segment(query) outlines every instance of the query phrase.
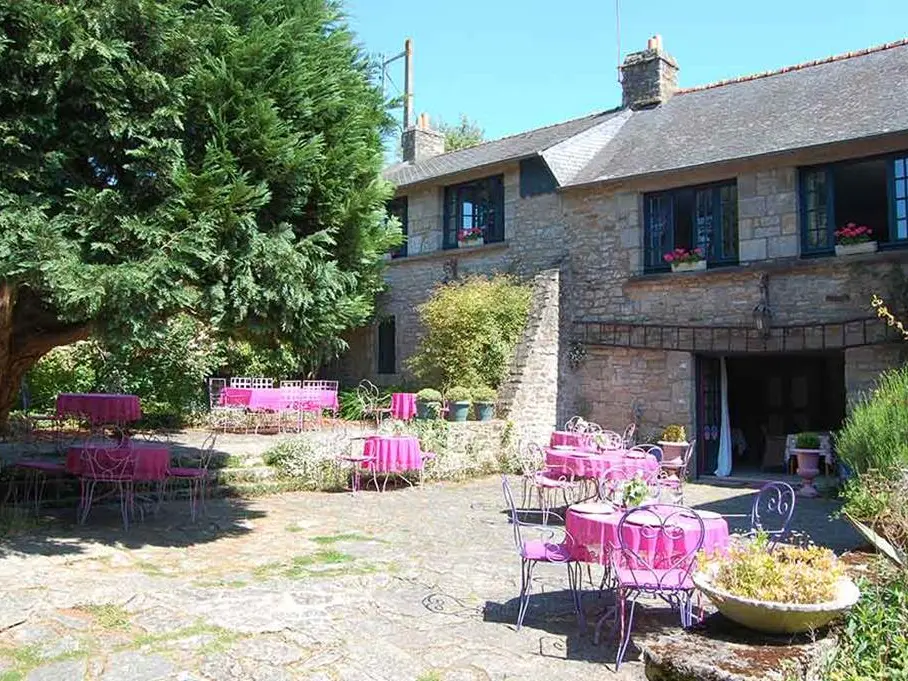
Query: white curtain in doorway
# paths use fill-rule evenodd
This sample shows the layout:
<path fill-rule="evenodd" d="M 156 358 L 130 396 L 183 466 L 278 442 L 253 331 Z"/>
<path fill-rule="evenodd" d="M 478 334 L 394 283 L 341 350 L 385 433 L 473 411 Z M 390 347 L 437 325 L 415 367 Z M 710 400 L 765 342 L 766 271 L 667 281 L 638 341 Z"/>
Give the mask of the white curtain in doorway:
<path fill-rule="evenodd" d="M 730 475 L 732 470 L 732 443 L 729 412 L 726 360 L 724 356 L 720 360 L 721 405 L 718 459 L 718 466 L 714 474 L 718 477 L 726 477 Z"/>

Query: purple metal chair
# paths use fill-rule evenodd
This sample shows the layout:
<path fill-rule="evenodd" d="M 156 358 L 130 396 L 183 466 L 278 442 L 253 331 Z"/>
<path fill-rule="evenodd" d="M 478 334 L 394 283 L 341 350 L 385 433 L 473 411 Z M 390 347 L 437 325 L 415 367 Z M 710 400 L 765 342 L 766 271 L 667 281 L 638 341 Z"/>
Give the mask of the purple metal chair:
<path fill-rule="evenodd" d="M 629 448 L 629 451 L 637 451 L 652 455 L 661 463 L 663 456 L 663 452 L 661 446 L 650 444 L 638 444 Z"/>
<path fill-rule="evenodd" d="M 681 625 L 686 628 L 691 626 L 694 585 L 691 576 L 696 564 L 696 556 L 704 544 L 705 530 L 703 521 L 695 511 L 681 506 L 658 505 L 654 506 L 642 506 L 628 510 L 620 519 L 617 528 L 618 550 L 612 553 L 611 572 L 616 592 L 616 624 L 620 626 L 619 646 L 616 661 L 616 671 L 620 666 L 630 639 L 636 602 L 640 596 L 657 596 L 680 613 Z M 596 634 L 597 641 L 602 623 L 600 620 Z"/>
<path fill-rule="evenodd" d="M 118 495 L 120 508 L 124 529 L 129 530 L 129 515 L 134 514 L 135 502 L 135 472 L 138 455 L 136 451 L 103 438 L 93 438 L 84 443 L 80 459 L 81 472 L 79 476 L 81 492 L 78 513 L 78 524 L 85 524 L 93 503 L 96 499 L 95 492 L 98 483 L 111 486 Z"/>
<path fill-rule="evenodd" d="M 517 622 L 517 631 L 522 626 L 528 605 L 533 571 L 537 563 L 563 564 L 567 567 L 569 586 L 575 610 L 582 629 L 584 623 L 581 600 L 581 564 L 573 559 L 570 552 L 572 541 L 570 535 L 563 529 L 530 524 L 520 520 L 508 479 L 502 474 L 502 488 L 508 506 L 516 547 L 521 558 L 521 582 L 520 601 Z M 547 535 L 546 539 L 524 540 L 520 528 L 529 528 Z M 559 544 L 552 541 L 556 532 L 563 532 L 564 538 Z"/>
<path fill-rule="evenodd" d="M 760 490 L 754 502 L 751 513 L 751 533 L 763 532 L 768 535 L 772 544 L 788 536 L 789 527 L 793 514 L 796 498 L 795 490 L 788 484 L 780 481 L 766 483 Z"/>

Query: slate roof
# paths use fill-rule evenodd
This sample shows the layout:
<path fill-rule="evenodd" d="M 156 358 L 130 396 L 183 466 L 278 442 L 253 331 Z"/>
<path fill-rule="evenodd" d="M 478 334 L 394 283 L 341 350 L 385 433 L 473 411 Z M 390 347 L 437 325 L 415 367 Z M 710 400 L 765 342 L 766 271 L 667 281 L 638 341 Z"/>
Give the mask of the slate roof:
<path fill-rule="evenodd" d="M 600 124 L 617 115 L 619 109 L 597 113 L 480 144 L 476 146 L 436 156 L 417 163 L 399 163 L 385 169 L 384 177 L 399 187 L 435 179 L 480 167 L 534 156 L 546 149 Z"/>
<path fill-rule="evenodd" d="M 620 180 L 628 178 L 908 130 L 908 39 L 861 51 L 724 82 L 679 91 L 663 105 L 644 110 L 613 109 L 441 155 L 416 163 L 400 163 L 385 169 L 384 176 L 400 187 L 430 181 L 485 166 L 541 154 L 561 187 Z"/>
<path fill-rule="evenodd" d="M 572 184 L 623 179 L 634 176 L 672 170 L 908 130 L 908 41 L 902 41 L 854 55 L 846 55 L 817 63 L 677 93 L 667 103 L 652 109 L 635 112 L 620 130 L 573 180 Z"/>

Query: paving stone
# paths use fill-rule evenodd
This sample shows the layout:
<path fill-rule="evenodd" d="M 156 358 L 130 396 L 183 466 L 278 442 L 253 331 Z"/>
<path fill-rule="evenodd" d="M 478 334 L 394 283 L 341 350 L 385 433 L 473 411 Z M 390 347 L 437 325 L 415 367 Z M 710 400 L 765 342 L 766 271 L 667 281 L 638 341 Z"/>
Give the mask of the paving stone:
<path fill-rule="evenodd" d="M 39 667 L 31 671 L 26 677 L 26 681 L 80 681 L 86 678 L 87 668 L 87 664 L 86 660 L 66 660 Z"/>
<path fill-rule="evenodd" d="M 101 681 L 157 681 L 164 680 L 175 671 L 172 662 L 159 655 L 129 651 L 115 654 L 108 658 Z"/>

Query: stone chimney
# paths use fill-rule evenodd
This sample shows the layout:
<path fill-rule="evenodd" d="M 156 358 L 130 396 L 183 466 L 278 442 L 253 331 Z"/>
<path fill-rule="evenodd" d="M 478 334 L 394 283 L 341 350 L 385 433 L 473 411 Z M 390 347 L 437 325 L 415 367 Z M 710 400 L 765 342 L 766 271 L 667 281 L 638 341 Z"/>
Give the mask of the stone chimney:
<path fill-rule="evenodd" d="M 646 50 L 628 54 L 621 69 L 623 97 L 622 106 L 637 109 L 657 106 L 668 101 L 678 89 L 677 80 L 678 64 L 662 47 L 661 36 L 656 35 L 649 39 Z"/>
<path fill-rule="evenodd" d="M 402 136 L 402 156 L 404 161 L 414 163 L 442 154 L 445 150 L 445 138 L 441 132 L 431 129 L 428 114 L 422 113 L 417 119 L 416 125 L 405 130 Z"/>

